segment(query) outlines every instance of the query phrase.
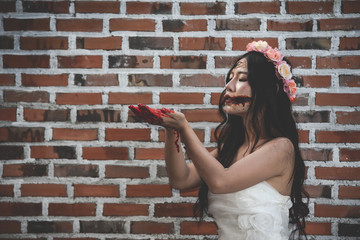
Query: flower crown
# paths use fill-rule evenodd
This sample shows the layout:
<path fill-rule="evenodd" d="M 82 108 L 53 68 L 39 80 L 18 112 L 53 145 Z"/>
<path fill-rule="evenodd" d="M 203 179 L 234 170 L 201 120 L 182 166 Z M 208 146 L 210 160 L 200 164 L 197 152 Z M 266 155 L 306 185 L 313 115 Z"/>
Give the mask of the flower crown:
<path fill-rule="evenodd" d="M 283 86 L 284 91 L 292 102 L 295 98 L 296 86 L 295 82 L 292 78 L 291 68 L 283 59 L 284 55 L 277 48 L 273 48 L 265 41 L 254 41 L 246 45 L 246 52 L 254 51 L 262 53 L 266 58 L 274 64 L 276 70 L 276 74 L 279 79 L 283 81 Z"/>

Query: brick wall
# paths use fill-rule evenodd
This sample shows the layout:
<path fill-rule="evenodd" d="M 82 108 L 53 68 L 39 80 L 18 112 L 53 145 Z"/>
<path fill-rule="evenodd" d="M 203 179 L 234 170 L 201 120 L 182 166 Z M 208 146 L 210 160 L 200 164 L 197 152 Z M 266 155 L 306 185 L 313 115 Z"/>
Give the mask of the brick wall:
<path fill-rule="evenodd" d="M 244 52 L 246 44 L 254 39 L 265 39 L 274 47 L 279 47 L 292 62 L 294 74 L 298 76 L 299 94 L 294 104 L 295 116 L 298 123 L 302 151 L 307 167 L 306 189 L 310 192 L 310 213 L 306 230 L 315 239 L 354 239 L 359 236 L 360 199 L 360 112 L 360 72 L 360 1 L 214 1 L 142 1 L 0 1 L 0 98 L 1 102 L 0 113 L 0 239 L 94 239 L 98 240 L 123 239 L 203 239 L 203 235 L 216 240 L 216 226 L 210 218 L 199 227 L 194 221 L 191 210 L 197 191 L 180 192 L 169 188 L 164 162 L 164 132 L 161 128 L 138 123 L 128 109 L 129 104 L 144 103 L 156 107 L 164 106 L 184 112 L 201 141 L 210 149 L 215 147 L 213 132 L 219 120 L 216 110 L 219 95 L 224 85 L 224 78 L 233 61 Z"/>

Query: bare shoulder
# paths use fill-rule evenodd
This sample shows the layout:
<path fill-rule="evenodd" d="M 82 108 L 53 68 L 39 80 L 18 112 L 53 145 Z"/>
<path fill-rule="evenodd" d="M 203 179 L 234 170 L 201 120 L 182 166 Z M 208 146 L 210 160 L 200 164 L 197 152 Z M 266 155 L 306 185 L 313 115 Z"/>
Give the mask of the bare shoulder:
<path fill-rule="evenodd" d="M 273 154 L 277 156 L 279 160 L 284 159 L 289 160 L 289 157 L 291 160 L 294 156 L 295 151 L 294 146 L 290 139 L 284 137 L 280 137 L 272 140 L 267 143 L 269 149 L 268 150 Z"/>
<path fill-rule="evenodd" d="M 283 137 L 278 137 L 280 138 L 276 138 L 270 141 L 269 144 L 270 142 L 272 146 L 278 148 L 279 150 L 292 151 L 290 152 L 294 151 L 294 146 L 290 139 Z"/>

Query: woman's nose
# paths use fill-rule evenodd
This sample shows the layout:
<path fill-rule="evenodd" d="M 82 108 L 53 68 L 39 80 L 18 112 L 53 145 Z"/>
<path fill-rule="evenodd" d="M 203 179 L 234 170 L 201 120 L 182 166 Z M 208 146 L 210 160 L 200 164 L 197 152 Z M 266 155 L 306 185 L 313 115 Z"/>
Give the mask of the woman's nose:
<path fill-rule="evenodd" d="M 235 85 L 233 79 L 231 80 L 226 84 L 225 88 L 227 91 L 234 92 L 235 90 Z"/>

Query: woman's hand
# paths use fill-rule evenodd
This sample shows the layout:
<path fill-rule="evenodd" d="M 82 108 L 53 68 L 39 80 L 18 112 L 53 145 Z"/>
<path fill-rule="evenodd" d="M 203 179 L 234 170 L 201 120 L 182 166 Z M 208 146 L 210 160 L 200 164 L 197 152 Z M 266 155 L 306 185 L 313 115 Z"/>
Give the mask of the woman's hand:
<path fill-rule="evenodd" d="M 178 130 L 181 130 L 187 123 L 187 121 L 185 117 L 182 113 L 171 110 L 164 108 L 160 109 L 162 110 L 150 108 L 147 106 L 143 104 L 138 104 L 138 107 L 131 105 L 129 107 L 135 114 L 136 116 L 149 123 L 154 125 L 158 125 L 162 126 L 166 128 L 170 128 Z"/>

